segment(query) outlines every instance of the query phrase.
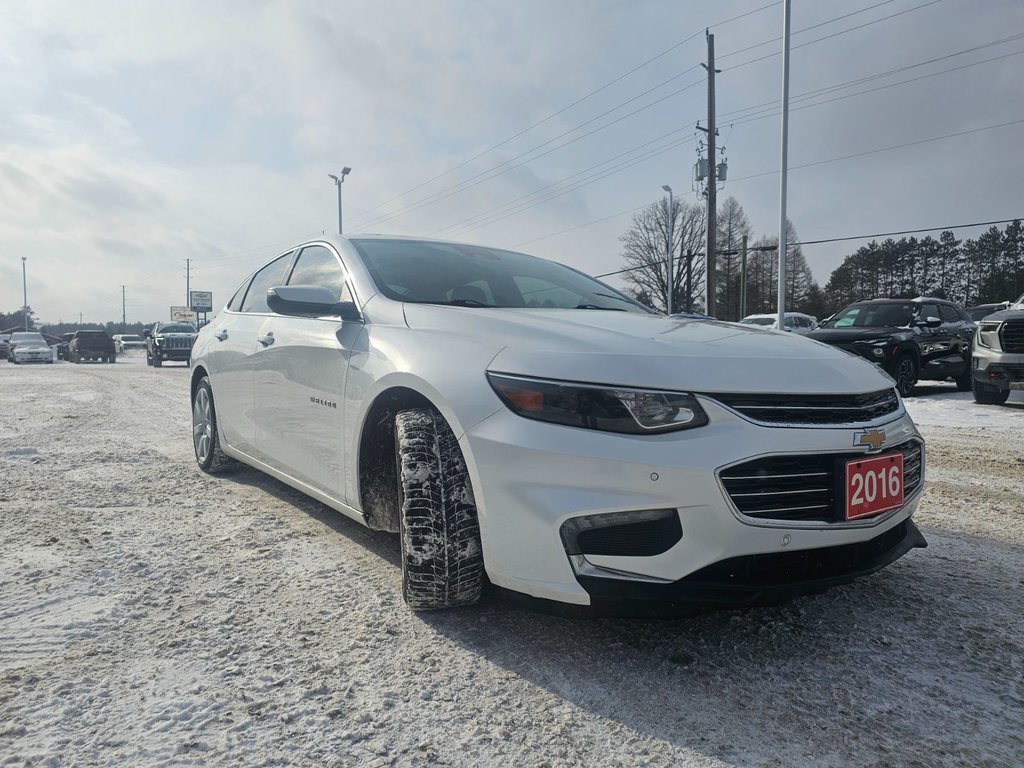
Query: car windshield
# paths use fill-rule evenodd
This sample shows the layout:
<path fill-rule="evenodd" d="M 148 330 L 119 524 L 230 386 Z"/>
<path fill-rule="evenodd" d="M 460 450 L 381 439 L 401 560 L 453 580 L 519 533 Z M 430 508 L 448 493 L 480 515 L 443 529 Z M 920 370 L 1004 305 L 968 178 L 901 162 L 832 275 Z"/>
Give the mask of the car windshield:
<path fill-rule="evenodd" d="M 763 318 L 745 318 L 739 322 L 743 324 L 751 324 L 761 326 L 771 326 L 775 324 L 777 318 L 769 317 Z"/>
<path fill-rule="evenodd" d="M 914 303 L 879 303 L 877 304 L 866 304 L 852 305 L 842 310 L 833 317 L 826 325 L 832 328 L 857 327 L 900 327 L 909 325 L 914 313 Z"/>
<path fill-rule="evenodd" d="M 122 335 L 119 339 L 123 342 L 135 342 L 142 341 L 142 337 L 135 335 Z"/>
<path fill-rule="evenodd" d="M 189 324 L 169 324 L 158 327 L 157 334 L 168 334 L 172 333 L 189 334 L 193 334 L 197 333 L 195 327 Z"/>
<path fill-rule="evenodd" d="M 11 342 L 37 342 L 45 344 L 45 340 L 40 333 L 24 332 L 13 333 L 10 339 Z"/>
<path fill-rule="evenodd" d="M 351 241 L 359 252 L 377 288 L 390 299 L 405 302 L 447 304 L 476 307 L 588 309 L 651 313 L 649 309 L 614 289 L 584 274 L 560 264 L 523 254 L 475 246 L 411 240 L 357 239 Z"/>
<path fill-rule="evenodd" d="M 989 315 L 999 311 L 999 308 L 972 308 L 967 310 L 972 320 L 977 322 Z"/>

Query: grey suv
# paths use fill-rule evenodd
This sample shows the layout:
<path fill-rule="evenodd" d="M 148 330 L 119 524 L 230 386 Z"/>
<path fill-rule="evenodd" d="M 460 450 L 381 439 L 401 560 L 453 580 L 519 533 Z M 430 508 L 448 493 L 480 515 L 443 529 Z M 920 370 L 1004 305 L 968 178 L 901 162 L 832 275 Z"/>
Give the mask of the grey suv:
<path fill-rule="evenodd" d="M 1005 404 L 1011 390 L 1024 390 L 1024 309 L 1002 311 L 987 316 L 980 321 L 972 345 L 972 387 L 975 401 L 984 404 Z"/>

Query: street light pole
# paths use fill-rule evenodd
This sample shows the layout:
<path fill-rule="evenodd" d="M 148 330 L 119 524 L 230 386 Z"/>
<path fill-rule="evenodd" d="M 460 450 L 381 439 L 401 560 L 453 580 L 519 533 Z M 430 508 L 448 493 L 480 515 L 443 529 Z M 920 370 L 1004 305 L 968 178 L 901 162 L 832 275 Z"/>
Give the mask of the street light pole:
<path fill-rule="evenodd" d="M 342 198 L 342 186 L 346 176 L 353 170 L 349 167 L 344 167 L 341 172 L 340 177 L 329 173 L 329 177 L 333 179 L 337 189 L 338 219 L 338 230 L 339 234 L 343 233 Z"/>
<path fill-rule="evenodd" d="M 22 256 L 23 268 L 23 305 L 24 327 L 25 332 L 29 330 L 28 308 L 27 299 L 26 261 L 27 257 Z"/>
<path fill-rule="evenodd" d="M 662 189 L 668 193 L 669 197 L 667 228 L 667 264 L 668 270 L 667 293 L 667 299 L 666 306 L 668 315 L 672 315 L 673 311 L 674 275 L 674 261 L 673 257 L 674 237 L 674 202 L 673 191 L 670 185 L 663 185 Z"/>
<path fill-rule="evenodd" d="M 778 276 L 777 317 L 778 329 L 783 332 L 786 328 L 785 320 L 786 256 L 787 244 L 787 197 L 788 151 L 789 96 L 791 12 L 790 0 L 784 0 L 782 115 L 781 126 L 781 163 L 780 186 L 778 257 Z"/>

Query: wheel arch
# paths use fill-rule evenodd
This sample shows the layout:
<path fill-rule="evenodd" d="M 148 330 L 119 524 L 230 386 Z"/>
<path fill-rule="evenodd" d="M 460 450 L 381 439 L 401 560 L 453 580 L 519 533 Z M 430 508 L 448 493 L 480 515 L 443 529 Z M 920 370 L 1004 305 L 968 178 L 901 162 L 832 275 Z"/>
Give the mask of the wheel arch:
<path fill-rule="evenodd" d="M 190 402 L 194 399 L 196 391 L 202 378 L 209 375 L 204 366 L 200 364 L 196 365 L 191 375 L 190 392 Z"/>
<path fill-rule="evenodd" d="M 431 408 L 443 413 L 431 399 L 417 389 L 404 385 L 394 385 L 378 393 L 367 410 L 360 429 L 357 445 L 356 475 L 359 504 L 367 524 L 372 529 L 399 532 L 398 468 L 396 463 L 395 418 L 400 411 L 416 408 Z M 445 416 L 451 426 L 451 421 Z"/>

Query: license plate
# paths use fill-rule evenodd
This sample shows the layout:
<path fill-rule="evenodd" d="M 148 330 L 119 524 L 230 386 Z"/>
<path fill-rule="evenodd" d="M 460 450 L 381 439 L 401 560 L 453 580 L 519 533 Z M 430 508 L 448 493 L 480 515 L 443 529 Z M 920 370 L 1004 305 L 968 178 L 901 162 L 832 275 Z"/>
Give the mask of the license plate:
<path fill-rule="evenodd" d="M 848 461 L 846 465 L 846 520 L 853 520 L 870 516 L 902 506 L 904 502 L 903 463 L 904 457 L 902 452 Z"/>

